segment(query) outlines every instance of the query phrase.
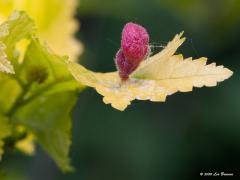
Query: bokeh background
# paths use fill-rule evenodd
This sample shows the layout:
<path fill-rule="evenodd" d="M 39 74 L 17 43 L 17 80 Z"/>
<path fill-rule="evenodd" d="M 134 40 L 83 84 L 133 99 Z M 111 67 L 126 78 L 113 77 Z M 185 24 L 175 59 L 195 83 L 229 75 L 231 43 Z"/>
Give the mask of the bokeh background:
<path fill-rule="evenodd" d="M 168 97 L 166 103 L 157 103 L 146 101 L 135 101 L 123 112 L 118 111 L 103 103 L 102 98 L 92 89 L 86 89 L 80 94 L 78 103 L 74 111 L 73 140 L 71 151 L 72 164 L 76 167 L 75 173 L 62 174 L 51 159 L 39 148 L 35 157 L 27 157 L 20 154 L 12 154 L 7 157 L 4 165 L 11 173 L 11 180 L 144 180 L 200 179 L 200 172 L 234 172 L 236 176 L 240 176 L 240 85 L 239 77 L 240 45 L 240 0 L 120 0 L 81 0 L 75 16 L 81 22 L 81 30 L 75 35 L 85 46 L 84 52 L 79 59 L 80 63 L 92 70 L 105 72 L 115 70 L 113 59 L 120 45 L 121 31 L 125 23 L 131 21 L 141 24 L 147 28 L 152 42 L 156 47 L 151 50 L 155 53 L 161 50 L 160 46 L 164 46 L 177 33 L 184 30 L 188 41 L 177 51 L 183 53 L 187 57 L 191 56 L 195 58 L 202 56 L 208 57 L 210 62 L 222 64 L 234 71 L 234 75 L 228 80 L 213 88 L 201 88 L 189 93 L 178 93 Z"/>

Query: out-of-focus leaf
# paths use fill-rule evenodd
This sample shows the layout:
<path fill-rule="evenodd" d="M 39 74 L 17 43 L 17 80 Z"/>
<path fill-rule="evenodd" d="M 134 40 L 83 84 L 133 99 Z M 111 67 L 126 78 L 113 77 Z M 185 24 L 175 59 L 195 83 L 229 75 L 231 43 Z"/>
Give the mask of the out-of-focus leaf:
<path fill-rule="evenodd" d="M 22 88 L 19 84 L 17 80 L 4 73 L 1 73 L 0 71 L 0 85 L 1 83 L 0 90 L 0 114 L 4 114 L 8 113 L 13 106 L 17 99 L 20 95 L 22 92 Z"/>
<path fill-rule="evenodd" d="M 77 95 L 81 87 L 74 79 L 68 70 L 64 61 L 66 61 L 67 57 L 61 57 L 54 54 L 46 45 L 42 45 L 36 37 L 33 37 L 30 44 L 27 49 L 23 64 L 21 66 L 19 72 L 19 78 L 23 85 L 29 87 L 23 98 L 23 102 L 19 104 L 17 110 L 13 112 L 12 117 L 13 122 L 22 125 L 27 128 L 28 131 L 33 134 L 36 140 L 42 147 L 55 161 L 60 168 L 64 171 L 70 171 L 72 169 L 68 155 L 71 142 L 71 122 L 70 113 L 77 99 Z"/>
<path fill-rule="evenodd" d="M 75 81 L 68 70 L 64 62 L 69 58 L 59 56 L 53 53 L 50 48 L 46 45 L 42 45 L 36 37 L 33 37 L 31 42 L 26 53 L 19 75 L 19 77 L 23 84 L 31 84 L 29 92 L 26 94 L 25 98 L 27 99 L 32 96 L 34 96 L 42 92 L 48 91 L 48 93 L 55 93 L 61 91 L 66 91 L 75 90 L 83 87 L 75 82 Z"/>
<path fill-rule="evenodd" d="M 4 62 L 5 68 L 5 72 L 12 72 L 13 74 L 13 68 L 11 64 L 10 65 L 10 61 L 14 63 L 16 62 L 15 59 L 15 51 L 14 53 L 15 48 L 14 47 L 17 42 L 23 38 L 25 38 L 29 37 L 35 32 L 35 28 L 34 23 L 28 16 L 26 13 L 22 12 L 14 12 L 8 19 L 7 21 L 0 25 L 0 68 L 1 66 Z M 0 80 L 1 84 L 0 91 L 0 113 L 7 113 L 16 101 L 17 97 L 21 94 L 22 90 L 22 89 L 16 78 L 6 75 L 2 73 L 0 73 Z M 15 65 L 19 66 L 18 64 Z"/>
<path fill-rule="evenodd" d="M 42 0 L 38 1 L 26 0 L 0 0 L 0 22 L 10 14 L 13 10 L 17 10 L 26 11 L 35 21 L 38 28 L 40 38 L 46 40 L 51 48 L 56 52 L 62 55 L 69 55 L 71 60 L 76 60 L 81 53 L 83 48 L 81 44 L 77 40 L 74 36 L 75 33 L 78 29 L 78 22 L 74 19 L 75 11 L 76 7 L 77 9 L 78 1 L 76 0 L 60 0 L 62 1 L 54 0 Z"/>
<path fill-rule="evenodd" d="M 0 161 L 2 157 L 3 152 L 4 153 L 3 149 L 4 143 L 3 139 L 7 137 L 9 134 L 10 136 L 11 131 L 11 127 L 9 123 L 9 119 L 7 117 L 0 115 Z"/>
<path fill-rule="evenodd" d="M 68 58 L 59 56 L 53 53 L 51 49 L 45 44 L 43 45 L 36 36 L 34 23 L 25 12 L 15 12 L 10 16 L 8 20 L 0 26 L 2 30 L 0 40 L 6 47 L 4 52 L 13 64 L 16 72 L 14 76 L 1 72 L 0 75 L 1 90 L 0 97 L 0 113 L 8 116 L 6 116 L 15 128 L 21 126 L 24 128 L 24 132 L 15 132 L 10 139 L 15 145 L 15 147 L 29 155 L 33 153 L 34 149 L 33 139 L 40 144 L 43 149 L 48 153 L 63 171 L 68 171 L 72 170 L 69 157 L 69 150 L 71 142 L 71 111 L 77 99 L 77 94 L 83 87 L 74 80 L 65 63 Z M 19 43 L 28 38 L 25 53 L 17 54 L 15 50 Z M 0 133 L 1 140 L 9 134 L 6 127 L 5 115 L 4 119 L 0 121 L 0 129 L 5 128 Z M 26 138 L 21 138 L 21 134 L 27 134 Z M 21 63 L 18 61 L 20 56 L 23 58 Z M 3 140 L 0 144 L 3 145 Z"/>
<path fill-rule="evenodd" d="M 6 47 L 3 43 L 0 42 L 0 71 L 8 73 L 12 73 L 13 75 L 14 71 L 13 67 L 10 62 L 7 58 L 7 56 L 4 51 Z"/>
<path fill-rule="evenodd" d="M 13 122 L 23 125 L 29 129 L 35 136 L 37 141 L 42 147 L 56 162 L 59 167 L 64 171 L 69 171 L 73 169 L 70 165 L 69 153 L 69 149 L 71 142 L 71 118 L 70 113 L 77 99 L 77 95 L 76 92 L 67 91 L 53 94 L 43 94 L 37 97 L 33 100 L 27 104 L 22 106 L 14 113 L 13 118 Z"/>
<path fill-rule="evenodd" d="M 16 11 L 9 17 L 7 21 L 0 25 L 0 71 L 8 73 L 14 73 L 14 69 L 10 62 L 11 61 L 15 62 L 16 57 L 15 52 L 15 46 L 17 42 L 24 38 L 27 38 L 35 32 L 35 28 L 34 23 L 25 12 L 18 12 Z"/>
<path fill-rule="evenodd" d="M 8 57 L 10 60 L 14 59 L 14 53 L 15 49 L 14 47 L 18 41 L 22 40 L 20 39 L 28 38 L 35 33 L 36 29 L 35 25 L 33 21 L 25 12 L 20 11 L 14 11 L 10 16 L 1 26 L 6 28 L 7 35 L 3 36 L 0 40 L 1 41 L 5 44 L 6 48 L 6 53 Z"/>
<path fill-rule="evenodd" d="M 14 73 L 14 71 L 13 67 L 10 62 L 7 58 L 7 56 L 5 52 L 6 47 L 5 44 L 0 41 L 0 71 L 3 72 L 10 73 Z M 8 27 L 5 23 L 5 25 L 1 25 L 0 28 L 0 39 L 1 39 L 7 35 L 8 35 Z"/>
<path fill-rule="evenodd" d="M 0 179 L 2 180 L 6 180 L 7 178 L 6 174 L 1 168 L 0 171 Z"/>
<path fill-rule="evenodd" d="M 124 110 L 129 105 L 131 101 L 137 99 L 142 100 L 161 101 L 165 101 L 166 97 L 178 91 L 185 92 L 192 91 L 192 87 L 212 86 L 216 86 L 218 82 L 220 82 L 228 78 L 232 75 L 232 71 L 222 66 L 216 66 L 214 63 L 206 66 L 206 58 L 201 58 L 193 61 L 189 58 L 184 60 L 181 55 L 174 55 L 175 52 L 180 45 L 184 42 L 184 38 L 181 39 L 182 33 L 174 37 L 164 50 L 142 62 L 142 63 L 131 76 L 129 80 L 125 82 L 121 82 L 117 72 L 107 73 L 95 73 L 86 69 L 82 66 L 73 62 L 68 62 L 68 66 L 75 79 L 84 84 L 91 87 L 94 87 L 98 93 L 104 96 L 103 100 L 105 104 L 110 104 L 115 108 L 119 110 Z"/>

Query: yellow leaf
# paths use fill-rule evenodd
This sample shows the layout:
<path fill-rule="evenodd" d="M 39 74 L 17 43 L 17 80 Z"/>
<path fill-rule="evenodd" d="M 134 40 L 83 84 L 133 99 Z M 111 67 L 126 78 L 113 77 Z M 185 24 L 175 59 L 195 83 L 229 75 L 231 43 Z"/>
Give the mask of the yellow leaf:
<path fill-rule="evenodd" d="M 182 55 L 174 55 L 178 47 L 183 43 L 185 39 L 181 37 L 182 33 L 176 36 L 172 41 L 168 43 L 167 47 L 159 53 L 142 62 L 140 66 L 135 71 L 126 82 L 122 82 L 118 76 L 118 72 L 106 73 L 96 73 L 89 70 L 80 65 L 73 62 L 68 62 L 68 67 L 74 78 L 83 84 L 95 88 L 98 93 L 104 96 L 103 100 L 105 104 L 110 104 L 115 108 L 119 110 L 124 110 L 131 102 L 131 101 L 136 99 L 140 100 L 161 101 L 165 101 L 166 97 L 178 91 L 184 92 L 191 91 L 193 87 L 212 86 L 216 86 L 218 81 L 220 82 L 228 78 L 232 75 L 232 71 L 222 66 L 218 66 L 214 63 L 206 65 L 206 58 L 201 58 L 194 60 L 191 58 L 184 59 Z"/>
<path fill-rule="evenodd" d="M 181 38 L 181 37 L 183 33 L 182 31 L 181 33 L 176 35 L 173 39 L 173 40 L 169 42 L 165 48 L 160 52 L 153 56 L 147 59 L 147 61 L 143 61 L 139 67 L 132 73 L 131 77 L 142 78 L 155 79 L 160 76 L 164 76 L 168 75 L 163 71 L 172 71 L 168 69 L 171 69 L 174 64 L 167 64 L 165 63 L 169 63 L 168 59 L 173 56 L 176 51 L 181 44 L 185 41 L 185 38 Z"/>

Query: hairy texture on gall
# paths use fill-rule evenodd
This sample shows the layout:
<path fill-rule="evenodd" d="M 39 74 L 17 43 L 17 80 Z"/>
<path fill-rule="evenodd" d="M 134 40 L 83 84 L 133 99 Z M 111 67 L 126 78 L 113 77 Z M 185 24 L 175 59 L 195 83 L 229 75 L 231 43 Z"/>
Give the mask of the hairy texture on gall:
<path fill-rule="evenodd" d="M 146 57 L 148 51 L 149 37 L 149 36 L 145 28 L 139 25 L 132 23 L 127 23 L 124 27 L 122 33 L 121 47 L 125 56 L 130 60 L 139 61 L 140 61 Z"/>
<path fill-rule="evenodd" d="M 149 36 L 145 28 L 137 24 L 131 23 L 127 23 L 124 27 L 122 32 L 121 49 L 117 52 L 115 61 L 119 72 L 119 74 L 122 80 L 127 80 L 130 74 L 138 67 L 142 60 L 146 58 L 149 52 Z"/>

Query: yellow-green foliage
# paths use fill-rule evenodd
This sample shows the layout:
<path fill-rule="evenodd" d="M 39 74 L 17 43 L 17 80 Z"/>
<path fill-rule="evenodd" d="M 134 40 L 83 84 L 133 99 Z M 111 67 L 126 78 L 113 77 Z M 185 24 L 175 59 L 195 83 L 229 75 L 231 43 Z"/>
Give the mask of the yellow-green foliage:
<path fill-rule="evenodd" d="M 78 92 L 82 87 L 74 79 L 70 73 L 64 62 L 69 58 L 56 55 L 47 45 L 43 45 L 37 37 L 35 25 L 32 19 L 26 13 L 15 11 L 0 27 L 1 31 L 0 34 L 4 34 L 0 39 L 5 48 L 0 51 L 6 57 L 0 60 L 4 67 L 0 73 L 0 130 L 0 154 L 3 154 L 4 149 L 8 148 L 8 144 L 14 144 L 16 148 L 28 154 L 34 151 L 33 141 L 36 141 L 54 160 L 63 171 L 70 171 L 72 169 L 68 155 L 71 142 L 71 111 L 77 99 Z M 16 44 L 25 38 L 29 42 L 23 57 L 23 62 L 18 61 L 23 52 L 18 50 Z M 10 74 L 5 72 L 13 72 L 14 69 L 15 74 Z M 21 125 L 21 130 L 18 129 Z"/>

